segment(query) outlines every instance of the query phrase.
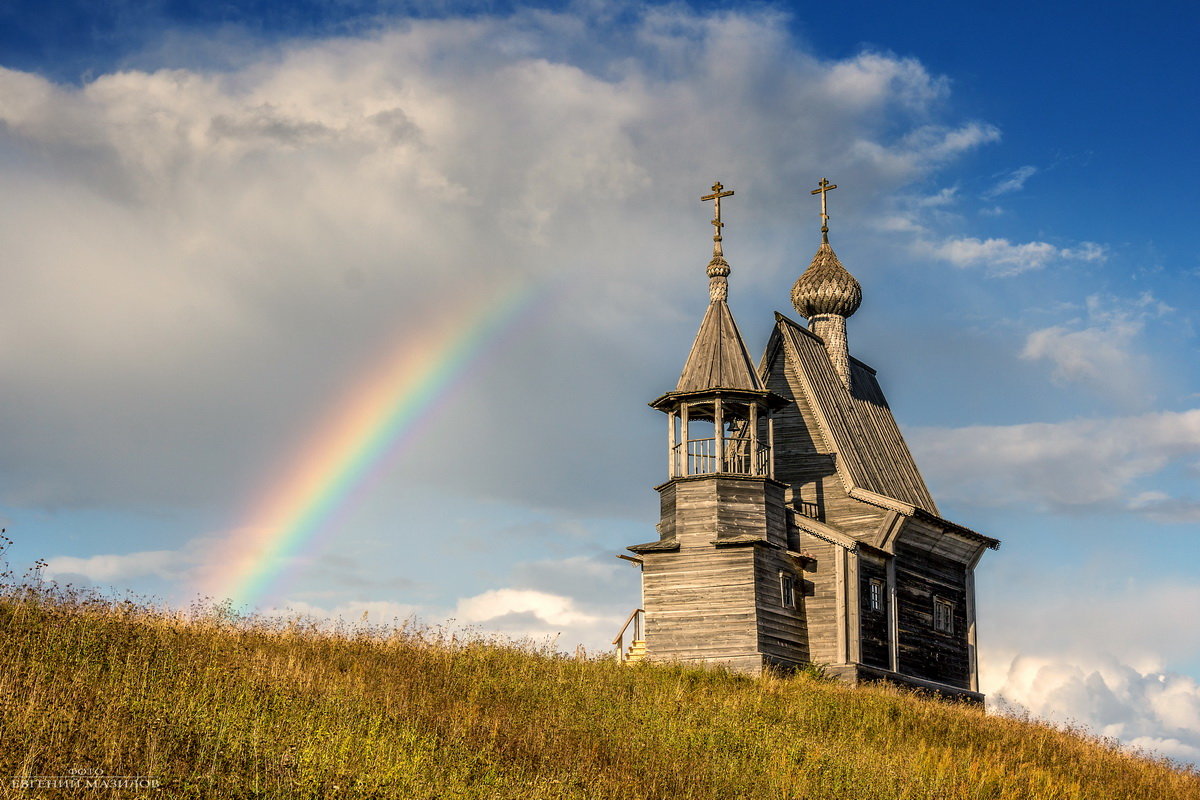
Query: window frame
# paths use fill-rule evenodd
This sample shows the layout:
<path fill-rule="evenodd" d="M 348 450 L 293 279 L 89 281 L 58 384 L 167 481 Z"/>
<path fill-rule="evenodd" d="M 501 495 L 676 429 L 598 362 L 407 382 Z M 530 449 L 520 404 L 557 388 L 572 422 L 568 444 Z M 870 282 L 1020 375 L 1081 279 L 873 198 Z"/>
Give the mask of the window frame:
<path fill-rule="evenodd" d="M 933 604 L 933 627 L 937 632 L 950 635 L 954 634 L 955 602 L 941 597 L 934 597 Z"/>
<path fill-rule="evenodd" d="M 878 578 L 870 578 L 868 586 L 868 609 L 872 612 L 883 612 L 884 608 L 884 600 L 885 582 Z"/>
<path fill-rule="evenodd" d="M 781 601 L 782 608 L 796 609 L 797 605 L 797 601 L 796 580 L 795 576 L 785 571 L 779 571 Z"/>

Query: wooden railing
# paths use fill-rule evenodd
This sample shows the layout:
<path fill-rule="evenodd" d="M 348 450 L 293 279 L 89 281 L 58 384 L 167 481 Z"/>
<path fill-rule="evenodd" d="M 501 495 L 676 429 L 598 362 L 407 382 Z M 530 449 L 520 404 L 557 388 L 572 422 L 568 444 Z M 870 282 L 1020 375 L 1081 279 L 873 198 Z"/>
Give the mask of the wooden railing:
<path fill-rule="evenodd" d="M 768 475 L 770 471 L 770 449 L 765 443 L 758 443 L 752 458 L 751 452 L 753 441 L 747 437 L 725 437 L 723 457 L 724 463 L 723 469 L 719 468 L 716 450 L 716 437 L 687 440 L 686 463 L 686 475 L 702 475 L 720 472 L 750 475 Z M 677 454 L 681 445 L 677 444 L 675 450 Z"/>
<path fill-rule="evenodd" d="M 822 520 L 821 508 L 820 503 L 803 501 L 798 501 L 796 505 L 800 514 L 806 517 L 817 520 Z"/>
<path fill-rule="evenodd" d="M 630 644 L 643 639 L 644 617 L 645 611 L 637 607 L 626 619 L 617 636 L 612 643 L 616 648 L 618 661 L 623 662 L 627 659 L 627 648 L 625 644 L 625 637 L 632 623 L 633 628 Z"/>

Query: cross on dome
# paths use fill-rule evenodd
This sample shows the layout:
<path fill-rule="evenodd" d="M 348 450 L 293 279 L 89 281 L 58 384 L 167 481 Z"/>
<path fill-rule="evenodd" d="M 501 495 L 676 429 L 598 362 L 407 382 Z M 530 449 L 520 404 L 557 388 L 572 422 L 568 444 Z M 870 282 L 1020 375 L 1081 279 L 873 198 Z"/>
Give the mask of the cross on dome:
<path fill-rule="evenodd" d="M 727 278 L 730 272 L 729 264 L 723 256 L 721 229 L 724 225 L 721 219 L 721 198 L 735 195 L 733 190 L 726 191 L 719 181 L 713 184 L 712 188 L 713 192 L 700 198 L 704 202 L 711 200 L 714 202 L 714 216 L 712 223 L 714 227 L 713 246 L 713 255 L 707 267 L 707 274 L 710 280 L 709 285 L 711 302 L 722 302 L 726 301 L 728 291 Z"/>
<path fill-rule="evenodd" d="M 831 184 L 826 178 L 822 177 L 819 181 L 818 188 L 811 191 L 810 194 L 814 195 L 821 194 L 821 212 L 822 226 L 821 231 L 823 235 L 823 240 L 827 241 L 829 215 L 827 213 L 827 192 L 833 190 L 839 187 L 835 184 Z"/>
<path fill-rule="evenodd" d="M 714 256 L 723 256 L 721 242 L 722 242 L 721 229 L 725 225 L 721 220 L 721 198 L 735 195 L 734 190 L 724 191 L 724 187 L 719 181 L 714 183 L 712 187 L 713 193 L 700 197 L 702 201 L 714 200 L 714 217 L 712 221 L 714 228 Z"/>

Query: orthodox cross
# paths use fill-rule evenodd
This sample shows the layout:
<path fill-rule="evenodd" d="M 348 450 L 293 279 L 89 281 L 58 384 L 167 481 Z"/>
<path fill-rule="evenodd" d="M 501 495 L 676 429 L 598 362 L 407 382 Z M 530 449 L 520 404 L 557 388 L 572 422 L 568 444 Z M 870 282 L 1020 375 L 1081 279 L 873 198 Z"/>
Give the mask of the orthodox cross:
<path fill-rule="evenodd" d="M 821 230 L 823 234 L 828 234 L 828 222 L 829 216 L 827 213 L 827 192 L 839 187 L 835 184 L 830 184 L 826 178 L 822 177 L 819 182 L 818 187 L 809 193 L 813 195 L 821 194 L 821 210 L 822 226 Z"/>
<path fill-rule="evenodd" d="M 722 255 L 721 240 L 722 242 L 721 230 L 723 223 L 721 220 L 721 198 L 735 195 L 733 190 L 723 191 L 724 187 L 720 182 L 715 182 L 712 187 L 713 193 L 699 198 L 703 201 L 714 200 L 714 216 L 712 223 L 714 226 L 714 255 Z"/>

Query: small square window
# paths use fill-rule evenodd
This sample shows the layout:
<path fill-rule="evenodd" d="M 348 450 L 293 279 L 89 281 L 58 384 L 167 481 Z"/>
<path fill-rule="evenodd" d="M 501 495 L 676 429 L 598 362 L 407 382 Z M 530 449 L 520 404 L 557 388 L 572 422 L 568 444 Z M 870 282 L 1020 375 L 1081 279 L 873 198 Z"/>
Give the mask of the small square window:
<path fill-rule="evenodd" d="M 936 630 L 945 633 L 953 633 L 954 603 L 940 598 L 935 598 L 934 603 L 934 626 Z"/>
<path fill-rule="evenodd" d="M 883 581 L 876 579 L 871 579 L 869 586 L 868 605 L 870 611 L 878 612 L 883 610 L 883 595 L 884 585 Z"/>
<path fill-rule="evenodd" d="M 794 576 L 784 572 L 780 572 L 781 605 L 786 608 L 795 608 L 796 604 L 796 584 Z"/>

